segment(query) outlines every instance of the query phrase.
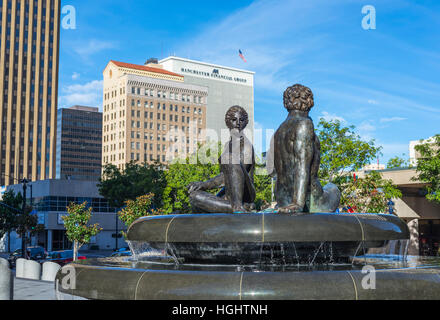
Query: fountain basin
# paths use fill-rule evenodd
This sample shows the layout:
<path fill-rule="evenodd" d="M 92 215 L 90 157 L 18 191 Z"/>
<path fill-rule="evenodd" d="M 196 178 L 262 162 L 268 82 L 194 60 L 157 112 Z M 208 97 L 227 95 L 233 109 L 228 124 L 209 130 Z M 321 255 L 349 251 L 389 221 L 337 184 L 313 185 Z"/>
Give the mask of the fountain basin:
<path fill-rule="evenodd" d="M 149 216 L 138 219 L 128 228 L 128 241 L 143 241 L 151 243 L 173 243 L 229 242 L 240 243 L 253 242 L 302 242 L 339 241 L 376 241 L 409 239 L 409 230 L 405 223 L 396 216 L 387 214 L 346 214 L 324 213 L 307 213 L 300 215 L 265 213 L 255 213 L 251 214 L 209 214 L 187 215 Z"/>
<path fill-rule="evenodd" d="M 409 239 L 409 228 L 397 216 L 382 214 L 353 214 L 311 213 L 300 215 L 283 215 L 271 213 L 258 213 L 256 214 L 225 214 L 179 215 L 144 217 L 134 222 L 128 230 L 128 239 L 132 244 L 135 254 L 140 254 L 145 243 L 152 248 L 166 251 L 178 261 L 185 263 L 234 264 L 287 264 L 347 262 L 359 252 L 364 253 L 371 248 L 379 248 L 385 246 L 388 241 Z"/>
<path fill-rule="evenodd" d="M 378 299 L 382 300 L 395 299 L 440 299 L 440 268 L 405 268 L 379 269 L 375 271 L 376 285 L 375 289 L 364 289 L 362 283 L 365 275 L 360 268 L 345 266 L 345 270 L 319 271 L 262 271 L 232 267 L 175 266 L 170 264 L 135 264 L 114 259 L 106 259 L 88 260 L 68 265 L 76 271 L 76 288 L 63 289 L 59 284 L 63 282 L 61 273 L 57 275 L 58 288 L 61 292 L 90 299 L 117 300 L 262 300 L 285 300 L 323 299 L 363 300 Z"/>
<path fill-rule="evenodd" d="M 388 241 L 409 239 L 409 230 L 405 223 L 393 215 L 377 214 L 344 214 L 316 213 L 300 215 L 279 215 L 273 213 L 178 215 L 145 217 L 133 222 L 128 231 L 128 239 L 134 257 L 121 258 L 90 259 L 68 265 L 75 278 L 74 286 L 63 286 L 66 275 L 61 269 L 57 275 L 56 286 L 60 292 L 90 299 L 128 299 L 132 300 L 155 299 L 252 300 L 273 299 L 440 299 L 440 262 L 431 265 L 417 264 L 409 268 L 404 257 L 399 257 L 397 265 L 394 260 L 378 263 L 382 257 L 359 258 L 370 248 L 383 247 Z M 362 268 L 366 264 L 375 266 L 376 289 L 365 289 L 362 285 L 366 275 Z"/>

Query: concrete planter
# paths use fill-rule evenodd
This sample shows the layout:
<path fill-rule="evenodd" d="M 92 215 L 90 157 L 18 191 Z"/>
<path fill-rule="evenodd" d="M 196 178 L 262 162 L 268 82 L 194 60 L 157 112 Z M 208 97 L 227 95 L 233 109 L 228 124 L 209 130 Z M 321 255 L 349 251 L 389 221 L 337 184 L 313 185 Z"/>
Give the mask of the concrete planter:
<path fill-rule="evenodd" d="M 19 278 L 24 278 L 25 263 L 27 260 L 22 258 L 18 258 L 16 261 L 16 277 Z"/>
<path fill-rule="evenodd" d="M 0 258 L 0 300 L 12 300 L 13 298 L 13 276 L 12 272 L 9 267 L 9 263 L 6 259 Z"/>
<path fill-rule="evenodd" d="M 23 278 L 34 280 L 40 280 L 41 274 L 41 267 L 40 263 L 37 262 L 32 260 L 26 260 L 24 264 L 24 274 Z"/>
<path fill-rule="evenodd" d="M 43 265 L 42 269 L 42 273 L 41 280 L 45 281 L 49 281 L 54 282 L 56 277 L 57 272 L 58 272 L 61 267 L 59 264 L 51 262 L 45 262 Z"/>

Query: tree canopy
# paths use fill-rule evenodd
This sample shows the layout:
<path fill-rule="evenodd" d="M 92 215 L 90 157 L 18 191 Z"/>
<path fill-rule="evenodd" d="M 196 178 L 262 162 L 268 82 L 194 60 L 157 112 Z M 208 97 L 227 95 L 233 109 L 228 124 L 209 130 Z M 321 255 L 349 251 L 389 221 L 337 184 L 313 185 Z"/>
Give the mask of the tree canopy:
<path fill-rule="evenodd" d="M 38 225 L 38 215 L 31 214 L 32 208 L 26 204 L 25 210 L 23 215 L 23 198 L 20 192 L 15 194 L 13 190 L 9 190 L 4 193 L 0 206 L 0 238 L 4 237 L 4 234 L 15 230 L 19 236 L 29 231 L 33 235 L 45 229 L 43 225 Z"/>
<path fill-rule="evenodd" d="M 396 156 L 390 159 L 387 164 L 387 169 L 391 169 L 404 168 L 410 167 L 409 161 L 403 158 L 404 156 L 403 154 L 403 157 Z"/>
<path fill-rule="evenodd" d="M 378 213 L 388 213 L 388 201 L 391 199 L 401 198 L 403 193 L 395 186 L 391 180 L 383 179 L 380 173 L 376 171 L 371 171 L 363 178 L 347 178 L 345 182 L 341 184 L 341 207 L 349 207 L 355 211 L 353 212 Z"/>
<path fill-rule="evenodd" d="M 125 170 L 121 170 L 113 164 L 108 164 L 104 166 L 103 174 L 98 185 L 98 188 L 101 195 L 108 200 L 110 205 L 117 208 L 122 208 L 127 200 L 134 200 L 138 197 L 150 193 L 154 194 L 152 201 L 153 206 L 158 207 L 162 206 L 162 199 L 163 191 L 166 185 L 165 174 L 162 167 L 159 163 L 149 164 L 139 164 L 131 162 L 126 165 Z"/>
<path fill-rule="evenodd" d="M 103 229 L 97 224 L 90 225 L 89 222 L 91 218 L 93 208 L 89 207 L 87 209 L 87 201 L 81 204 L 77 204 L 73 202 L 67 206 L 67 210 L 68 214 L 62 217 L 66 231 L 67 238 L 73 242 L 74 248 L 74 260 L 76 260 L 79 248 L 83 245 L 90 242 L 91 238 L 99 233 Z"/>
<path fill-rule="evenodd" d="M 332 182 L 337 183 L 338 180 L 346 176 L 347 172 L 357 171 L 369 163 L 381 154 L 381 147 L 375 147 L 375 140 L 365 141 L 355 132 L 355 126 L 344 127 L 339 120 L 326 121 L 325 119 L 321 118 L 316 130 L 321 144 L 321 151 L 320 180 L 327 182 Z"/>
<path fill-rule="evenodd" d="M 127 228 L 135 221 L 140 218 L 145 216 L 156 215 L 161 215 L 165 212 L 161 209 L 152 209 L 151 207 L 154 196 L 153 194 L 149 194 L 138 197 L 134 200 L 126 200 L 126 206 L 120 211 L 118 213 L 119 218 L 123 221 Z M 123 235 L 126 236 L 125 232 L 122 232 Z"/>
<path fill-rule="evenodd" d="M 22 205 L 23 199 L 21 193 L 16 194 L 11 190 L 9 190 L 4 193 L 3 198 L 1 202 L 0 209 L 0 239 L 7 233 L 12 231 L 16 229 L 18 225 L 17 217 L 21 213 L 22 209 Z"/>
<path fill-rule="evenodd" d="M 415 146 L 415 149 L 420 155 L 417 160 L 417 165 L 416 169 L 417 175 L 413 180 L 418 180 L 423 182 L 427 184 L 426 189 L 427 193 L 426 198 L 430 201 L 440 203 L 440 134 L 435 136 L 434 136 L 432 140 L 426 142 Z"/>
<path fill-rule="evenodd" d="M 177 162 L 169 165 L 168 169 L 166 172 L 166 187 L 163 196 L 163 208 L 166 213 L 171 213 L 177 211 L 184 213 L 191 213 L 191 206 L 189 202 L 187 187 L 191 182 L 201 181 L 205 181 L 216 176 L 220 173 L 220 168 L 219 164 L 208 163 L 204 164 L 199 163 L 191 163 L 190 159 L 186 159 L 186 163 Z M 215 193 L 215 189 L 211 192 Z"/>

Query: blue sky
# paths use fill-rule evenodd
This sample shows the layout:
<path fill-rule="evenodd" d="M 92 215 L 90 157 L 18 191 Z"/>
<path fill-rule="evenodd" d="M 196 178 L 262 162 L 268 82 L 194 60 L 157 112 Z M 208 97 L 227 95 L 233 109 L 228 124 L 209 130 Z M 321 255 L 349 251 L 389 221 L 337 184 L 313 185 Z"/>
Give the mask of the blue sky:
<path fill-rule="evenodd" d="M 440 40 L 440 0 L 307 0 L 213 1 L 63 0 L 62 5 L 73 5 L 76 10 L 76 29 L 61 30 L 59 106 L 64 107 L 79 104 L 102 107 L 102 71 L 110 59 L 142 64 L 150 57 L 164 58 L 170 54 L 197 60 L 255 71 L 255 119 L 257 128 L 276 129 L 286 116 L 282 103 L 282 95 L 287 86 L 299 83 L 309 86 L 315 94 L 315 106 L 310 115 L 317 124 L 320 117 L 340 119 L 346 125 L 355 125 L 358 133 L 365 139 L 375 139 L 383 148 L 382 164 L 395 155 L 408 154 L 408 141 L 429 137 L 440 132 Z M 361 23 L 363 18 L 362 9 L 367 4 L 376 8 L 376 30 L 363 30 Z M 248 63 L 243 62 L 238 55 L 238 49 L 242 50 Z"/>

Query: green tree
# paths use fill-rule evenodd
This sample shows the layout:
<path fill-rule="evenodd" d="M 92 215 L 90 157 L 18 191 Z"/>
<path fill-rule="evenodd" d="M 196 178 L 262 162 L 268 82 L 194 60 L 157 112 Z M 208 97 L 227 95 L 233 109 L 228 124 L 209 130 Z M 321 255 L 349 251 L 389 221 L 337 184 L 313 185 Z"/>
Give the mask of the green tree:
<path fill-rule="evenodd" d="M 12 231 L 16 229 L 18 221 L 17 217 L 22 211 L 22 198 L 21 193 L 16 194 L 11 190 L 9 190 L 4 193 L 3 198 L 0 202 L 1 202 L 0 209 L 0 239 L 7 233 Z"/>
<path fill-rule="evenodd" d="M 25 235 L 29 232 L 31 236 L 36 234 L 44 230 L 44 226 L 38 224 L 38 219 L 37 215 L 31 215 L 32 207 L 26 206 L 23 215 L 23 198 L 21 193 L 15 194 L 13 190 L 8 190 L 3 196 L 0 207 L 0 239 L 7 233 L 15 230 L 19 236 L 25 234 Z"/>
<path fill-rule="evenodd" d="M 321 118 L 317 128 L 317 132 L 321 145 L 321 152 L 320 179 L 324 182 L 332 182 L 338 184 L 341 179 L 343 180 L 348 172 L 356 171 L 368 164 L 380 154 L 381 147 L 375 147 L 375 140 L 363 141 L 360 136 L 355 133 L 355 126 L 344 127 L 339 120 L 326 121 L 325 119 Z"/>
<path fill-rule="evenodd" d="M 73 256 L 75 262 L 78 256 L 78 250 L 85 244 L 90 242 L 91 238 L 99 233 L 103 229 L 97 224 L 89 225 L 93 209 L 91 207 L 87 208 L 87 201 L 81 204 L 77 204 L 73 202 L 67 207 L 67 215 L 62 217 L 66 231 L 67 238 L 73 243 L 74 258 Z"/>
<path fill-rule="evenodd" d="M 397 156 L 390 159 L 387 164 L 387 169 L 391 169 L 404 168 L 410 167 L 409 161 L 402 158 L 398 156 Z M 404 154 L 403 157 L 405 156 Z"/>
<path fill-rule="evenodd" d="M 45 230 L 44 225 L 39 225 L 38 222 L 38 216 L 33 214 L 31 214 L 32 210 L 32 207 L 28 206 L 26 206 L 24 215 L 22 214 L 17 214 L 16 219 L 16 226 L 15 231 L 16 229 L 17 234 L 21 235 L 23 234 L 27 235 L 29 232 L 30 236 L 33 236 L 41 232 Z M 30 237 L 28 240 L 30 241 Z"/>
<path fill-rule="evenodd" d="M 341 184 L 341 206 L 345 208 L 349 206 L 355 210 L 355 212 L 376 213 L 388 213 L 388 203 L 389 199 L 395 199 L 403 197 L 401 191 L 395 186 L 391 180 L 383 179 L 381 175 L 378 171 L 371 171 L 363 178 L 352 179 L 354 178 L 346 179 L 346 182 Z"/>
<path fill-rule="evenodd" d="M 254 178 L 254 183 L 256 192 L 256 196 L 255 201 L 256 210 L 260 211 L 270 207 L 272 200 L 272 177 L 267 174 L 266 168 L 257 161 L 255 173 Z"/>
<path fill-rule="evenodd" d="M 159 163 L 149 164 L 138 164 L 134 162 L 130 162 L 126 166 L 124 170 L 119 170 L 119 168 L 112 164 L 108 164 L 104 166 L 103 174 L 98 185 L 98 188 L 101 195 L 108 200 L 110 205 L 117 208 L 122 208 L 127 200 L 134 200 L 139 196 L 151 193 L 155 195 L 152 202 L 155 207 L 161 207 L 163 191 L 166 185 L 165 174 L 163 168 Z"/>
<path fill-rule="evenodd" d="M 123 221 L 128 228 L 133 222 L 142 217 L 146 216 L 157 215 L 161 215 L 165 213 L 162 209 L 152 209 L 152 201 L 154 198 L 154 194 L 149 194 L 138 197 L 134 200 L 127 200 L 124 208 L 120 211 L 118 213 L 119 218 Z M 122 231 L 122 233 L 126 238 L 126 233 Z"/>
<path fill-rule="evenodd" d="M 219 164 L 209 163 L 203 164 L 198 161 L 191 161 L 188 157 L 184 163 L 178 162 L 171 164 L 166 172 L 166 187 L 163 194 L 163 208 L 166 213 L 171 213 L 177 211 L 181 213 L 190 213 L 192 212 L 189 200 L 187 186 L 192 182 L 201 181 L 205 181 L 214 177 L 220 173 L 220 169 Z M 214 194 L 217 190 L 212 190 Z"/>
<path fill-rule="evenodd" d="M 418 180 L 423 182 L 427 184 L 425 188 L 427 192 L 426 198 L 430 201 L 440 203 L 440 135 L 435 135 L 431 141 L 424 143 L 415 146 L 415 150 L 421 155 L 417 160 L 417 166 L 416 168 L 417 176 L 412 179 L 414 180 Z"/>

